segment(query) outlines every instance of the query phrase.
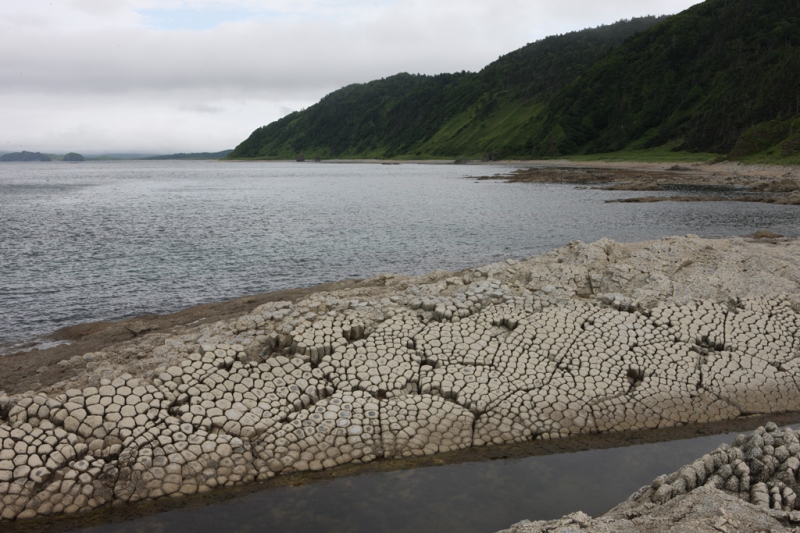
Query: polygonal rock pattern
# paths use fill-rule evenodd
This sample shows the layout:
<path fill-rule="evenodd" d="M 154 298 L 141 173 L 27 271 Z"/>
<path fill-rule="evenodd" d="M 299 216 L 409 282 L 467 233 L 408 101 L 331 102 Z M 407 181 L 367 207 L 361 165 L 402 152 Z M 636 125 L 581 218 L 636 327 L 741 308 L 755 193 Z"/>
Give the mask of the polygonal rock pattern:
<path fill-rule="evenodd" d="M 800 485 L 800 443 L 797 432 L 789 428 L 780 429 L 772 422 L 748 435 L 739 435 L 731 446 L 724 444 L 711 453 L 669 475 L 661 476 L 654 481 L 651 486 L 642 490 L 633 497 L 638 501 L 645 501 L 661 504 L 688 493 L 704 485 L 723 491 L 766 509 L 793 511 L 797 502 L 797 492 Z"/>
<path fill-rule="evenodd" d="M 416 317 L 409 313 L 404 313 L 382 323 L 378 329 L 366 339 L 358 340 L 348 346 L 337 347 L 332 354 L 326 354 L 322 359 L 320 368 L 336 389 L 346 391 L 365 391 L 371 394 L 389 397 L 398 394 L 402 395 L 417 390 L 420 359 L 413 347 L 413 338 L 424 326 Z"/>
<path fill-rule="evenodd" d="M 722 400 L 738 408 L 742 413 L 753 414 L 767 414 L 799 410 L 800 406 L 800 396 L 795 378 L 798 374 L 785 370 L 779 365 L 768 363 L 764 357 L 752 357 L 748 355 L 734 352 L 718 352 L 702 358 L 702 374 L 705 378 L 704 386 Z"/>
<path fill-rule="evenodd" d="M 376 439 L 380 432 L 379 404 L 373 397 L 361 391 L 345 393 L 338 392 L 328 399 L 318 402 L 312 409 L 300 411 L 289 416 L 289 422 L 254 441 L 260 477 L 271 477 L 275 474 L 299 471 L 317 471 L 351 463 L 367 463 L 375 459 L 380 444 Z"/>
<path fill-rule="evenodd" d="M 472 429 L 474 417 L 469 411 L 440 397 L 411 395 L 386 401 L 381 408 L 381 431 L 383 455 L 387 458 L 417 456 L 448 452 L 472 446 Z"/>
<path fill-rule="evenodd" d="M 223 355 L 215 357 L 214 352 L 207 351 L 205 355 L 191 354 L 182 367 L 173 367 L 161 377 L 165 385 L 178 391 L 180 395 L 170 409 L 184 422 L 208 431 L 221 429 L 227 434 L 243 437 L 251 437 L 264 432 L 278 420 L 307 407 L 333 393 L 333 389 L 323 377 L 322 372 L 299 358 L 274 357 L 261 364 L 246 363 L 236 360 L 226 362 Z"/>
<path fill-rule="evenodd" d="M 593 519 L 580 511 L 555 520 L 530 522 L 523 521 L 500 533 L 639 533 L 643 531 L 690 531 L 700 533 L 737 532 L 752 532 L 795 533 L 800 516 L 797 510 L 798 470 L 800 466 L 798 434 L 789 428 L 781 430 L 771 423 L 748 436 L 739 435 L 732 446 L 725 445 L 669 475 L 660 476 L 649 486 L 643 487 L 624 502 Z"/>
<path fill-rule="evenodd" d="M 578 266 L 550 267 L 560 288 L 544 284 L 512 262 L 445 279 L 434 273 L 424 291 L 417 285 L 383 300 L 339 302 L 320 298 L 299 314 L 286 302 L 263 306 L 232 324 L 229 339 L 203 339 L 189 344 L 170 338 L 152 354 L 166 362 L 148 378 L 123 374 L 59 394 L 32 393 L 0 401 L 0 515 L 4 520 L 89 510 L 113 501 L 135 501 L 200 492 L 292 472 L 315 471 L 387 458 L 421 456 L 480 446 L 602 432 L 655 428 L 728 419 L 745 414 L 800 410 L 798 313 L 786 297 L 723 300 L 688 300 L 641 309 L 623 295 L 603 295 L 592 301 L 563 296 L 617 280 L 642 285 L 648 273 L 616 265 L 606 281 Z M 655 489 L 660 500 L 711 480 L 728 491 L 781 508 L 794 506 L 800 448 L 795 434 L 764 431 L 758 440 L 744 442 L 740 451 L 716 455 Z M 658 274 L 652 283 L 661 288 L 668 276 Z"/>
<path fill-rule="evenodd" d="M 422 366 L 420 373 L 420 393 L 425 394 L 432 394 L 451 400 L 477 414 L 485 412 L 488 407 L 496 403 L 507 396 L 516 389 L 514 384 L 509 381 L 508 377 L 490 367 L 459 365 L 452 364 L 445 368 L 433 368 L 427 365 Z"/>

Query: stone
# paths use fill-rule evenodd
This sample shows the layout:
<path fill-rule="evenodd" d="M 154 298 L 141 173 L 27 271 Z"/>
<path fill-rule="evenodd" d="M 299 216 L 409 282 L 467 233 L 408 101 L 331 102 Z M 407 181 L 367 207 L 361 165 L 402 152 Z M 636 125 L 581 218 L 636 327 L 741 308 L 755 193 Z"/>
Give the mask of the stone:
<path fill-rule="evenodd" d="M 80 480 L 88 491 L 108 475 L 121 480 L 112 493 L 134 500 L 184 494 L 302 470 L 318 470 L 383 458 L 432 455 L 477 446 L 704 423 L 737 418 L 744 414 L 800 410 L 798 340 L 800 301 L 798 291 L 800 245 L 790 240 L 774 243 L 688 237 L 638 243 L 575 243 L 531 260 L 492 264 L 460 274 L 438 273 L 403 280 L 401 289 L 390 276 L 373 285 L 310 295 L 293 304 L 272 301 L 241 317 L 162 334 L 155 348 L 144 337 L 131 340 L 126 353 L 92 354 L 91 365 L 103 363 L 91 383 L 100 387 L 72 388 L 63 395 L 31 394 L 1 408 L 14 411 L 13 428 L 0 421 L 0 442 L 9 435 L 15 445 L 0 456 L 0 488 L 13 481 L 20 460 L 33 471 L 45 467 L 62 482 Z M 765 483 L 770 507 L 789 507 L 800 462 L 800 442 L 773 425 L 766 425 L 752 442 L 747 440 L 686 466 L 678 477 L 654 486 L 651 501 L 663 506 L 708 486 L 752 497 L 754 484 Z M 87 385 L 90 375 L 79 373 L 71 387 Z M 77 505 L 71 500 L 52 507 L 55 514 Z M 97 497 L 93 491 L 77 509 Z"/>
<path fill-rule="evenodd" d="M 63 425 L 65 430 L 71 433 L 76 433 L 80 425 L 80 421 L 75 418 L 71 416 L 67 416 L 64 421 Z"/>

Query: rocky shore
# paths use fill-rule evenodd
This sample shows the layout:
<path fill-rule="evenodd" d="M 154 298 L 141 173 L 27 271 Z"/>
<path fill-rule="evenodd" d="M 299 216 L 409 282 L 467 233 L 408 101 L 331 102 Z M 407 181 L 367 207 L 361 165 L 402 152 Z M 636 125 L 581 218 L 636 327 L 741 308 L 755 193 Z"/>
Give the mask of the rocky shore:
<path fill-rule="evenodd" d="M 626 501 L 594 520 L 581 511 L 557 520 L 519 523 L 500 533 L 573 533 L 580 530 L 589 533 L 639 533 L 653 531 L 694 531 L 699 533 L 740 532 L 790 533 L 800 531 L 800 512 L 796 511 L 800 457 L 800 443 L 797 431 L 787 428 L 782 430 L 771 423 L 758 429 L 751 435 L 739 435 L 732 446 L 724 445 L 672 474 L 661 476 L 635 493 Z"/>
<path fill-rule="evenodd" d="M 735 163 L 676 165 L 645 163 L 592 163 L 558 162 L 550 163 L 540 162 L 536 167 L 519 169 L 508 175 L 484 176 L 478 180 L 503 180 L 509 183 L 564 183 L 610 191 L 673 191 L 683 189 L 717 188 L 719 192 L 735 193 L 735 196 L 701 194 L 623 198 L 608 201 L 607 203 L 647 203 L 671 201 L 682 202 L 736 201 L 786 205 L 800 205 L 800 170 L 794 167 L 742 165 Z"/>
<path fill-rule="evenodd" d="M 416 278 L 384 275 L 354 285 L 311 293 L 294 301 L 270 301 L 244 314 L 163 331 L 142 330 L 134 338 L 53 363 L 70 378 L 41 384 L 35 390 L 0 393 L 0 518 L 16 520 L 89 511 L 105 505 L 195 494 L 296 472 L 319 471 L 389 459 L 439 454 L 472 447 L 733 420 L 748 416 L 800 411 L 800 291 L 800 243 L 787 239 L 741 239 L 707 240 L 688 236 L 628 245 L 605 240 L 590 244 L 576 243 L 526 261 L 507 261 L 458 273 L 440 271 Z M 738 474 L 737 500 L 759 483 L 779 487 L 781 508 L 789 507 L 791 482 L 774 476 L 760 480 L 749 457 L 732 454 L 727 464 Z M 796 439 L 768 428 L 774 442 L 755 446 L 777 459 L 790 452 L 771 472 L 787 472 L 782 464 L 796 455 Z M 668 478 L 647 497 L 664 508 L 683 496 L 678 479 Z M 704 481 L 726 478 L 715 461 L 704 465 Z M 745 479 L 739 464 L 747 464 L 751 475 Z M 56 376 L 46 367 L 39 374 Z"/>

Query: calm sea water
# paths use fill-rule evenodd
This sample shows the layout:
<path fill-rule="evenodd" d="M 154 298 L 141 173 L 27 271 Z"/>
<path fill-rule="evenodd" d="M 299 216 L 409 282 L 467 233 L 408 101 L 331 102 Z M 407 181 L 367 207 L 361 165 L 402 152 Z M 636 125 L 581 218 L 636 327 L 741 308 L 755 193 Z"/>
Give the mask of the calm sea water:
<path fill-rule="evenodd" d="M 506 184 L 499 182 L 479 182 L 462 178 L 510 171 L 514 168 L 496 166 L 258 163 L 130 161 L 126 162 L 50 163 L 2 163 L 0 169 L 0 342 L 7 345 L 77 323 L 175 311 L 191 305 L 245 295 L 381 273 L 418 274 L 440 268 L 454 270 L 507 258 L 525 258 L 575 240 L 589 242 L 606 236 L 623 242 L 689 233 L 711 236 L 743 235 L 762 228 L 789 235 L 800 233 L 797 207 L 736 203 L 604 204 L 606 199 L 648 194 L 583 190 L 567 185 Z"/>
<path fill-rule="evenodd" d="M 464 533 L 489 533 L 504 529 L 521 520 L 548 520 L 581 510 L 595 517 L 628 498 L 631 494 L 660 475 L 670 473 L 712 451 L 720 444 L 733 442 L 736 433 L 684 440 L 565 454 L 483 462 L 355 476 L 307 486 L 274 488 L 200 509 L 178 510 L 128 522 L 83 529 L 82 533 L 209 533 L 221 531 L 240 533 L 271 531 L 290 533 L 419 533 L 453 531 Z"/>

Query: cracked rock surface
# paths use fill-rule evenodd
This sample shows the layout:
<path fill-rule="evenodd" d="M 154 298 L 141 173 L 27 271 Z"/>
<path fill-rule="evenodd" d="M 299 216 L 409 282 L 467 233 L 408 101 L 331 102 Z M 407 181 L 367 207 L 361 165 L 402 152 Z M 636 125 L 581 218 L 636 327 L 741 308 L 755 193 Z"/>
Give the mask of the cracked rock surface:
<path fill-rule="evenodd" d="M 61 362 L 81 369 L 75 378 L 11 397 L 0 392 L 0 518 L 8 520 L 87 511 L 112 502 L 129 502 L 199 493 L 295 472 L 317 471 L 370 461 L 450 452 L 465 448 L 596 433 L 661 428 L 731 419 L 744 415 L 800 411 L 800 290 L 800 244 L 794 241 L 754 242 L 742 239 L 708 240 L 690 236 L 627 245 L 605 240 L 590 244 L 576 243 L 523 262 L 511 260 L 454 274 L 440 271 L 419 277 L 378 276 L 369 287 L 317 293 L 297 302 L 271 302 L 244 316 L 169 333 L 157 333 Z M 714 477 L 714 487 L 774 505 L 778 488 L 782 508 L 794 508 L 794 485 L 781 478 L 770 485 L 763 472 L 782 472 L 799 461 L 797 438 L 773 436 L 773 443 L 750 447 L 726 476 L 704 464 L 704 475 Z M 678 478 L 654 488 L 664 506 L 683 493 Z"/>
<path fill-rule="evenodd" d="M 795 510 L 800 477 L 800 433 L 789 428 L 780 429 L 772 422 L 748 435 L 739 435 L 730 447 L 725 444 L 694 462 L 667 476 L 660 476 L 649 486 L 644 487 L 620 505 L 594 520 L 581 511 L 554 521 L 522 522 L 501 533 L 572 533 L 583 530 L 588 533 L 686 531 L 702 533 L 729 532 L 800 532 L 800 512 Z"/>

